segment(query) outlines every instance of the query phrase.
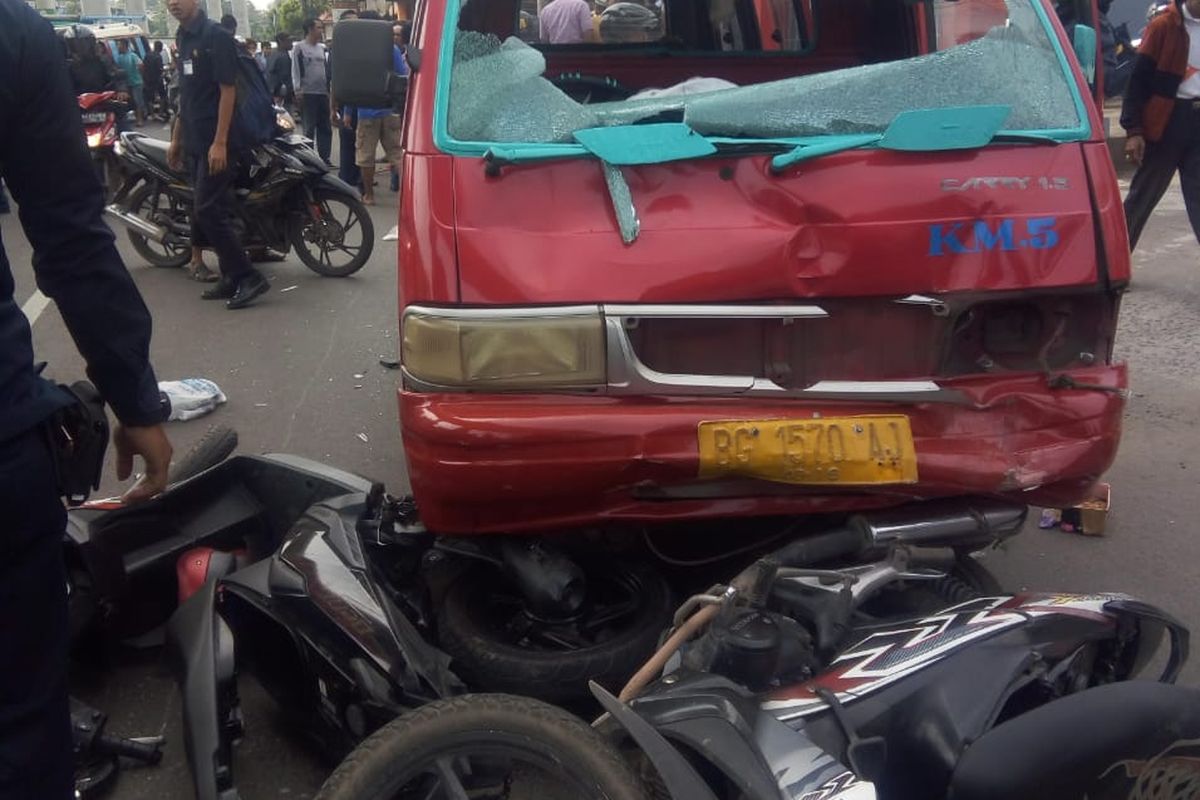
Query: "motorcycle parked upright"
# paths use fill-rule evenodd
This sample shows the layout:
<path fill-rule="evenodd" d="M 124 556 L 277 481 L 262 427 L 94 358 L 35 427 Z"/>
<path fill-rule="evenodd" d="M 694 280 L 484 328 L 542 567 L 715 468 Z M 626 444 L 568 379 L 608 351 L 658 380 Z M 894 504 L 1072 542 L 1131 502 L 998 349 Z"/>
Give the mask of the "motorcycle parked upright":
<path fill-rule="evenodd" d="M 235 188 L 235 225 L 240 228 L 242 246 L 252 253 L 270 250 L 285 253 L 294 248 L 301 261 L 312 270 L 326 277 L 346 277 L 360 270 L 370 258 L 374 243 L 373 223 L 356 190 L 338 178 L 313 149 L 309 140 L 292 132 L 292 122 L 281 112 L 277 138 L 251 149 Z M 171 168 L 167 156 L 169 142 L 136 133 L 123 134 L 114 149 L 129 175 L 106 210 L 107 216 L 125 226 L 134 249 L 150 264 L 160 267 L 183 267 L 190 259 L 192 228 L 193 191 L 185 172 Z"/>
<path fill-rule="evenodd" d="M 84 93 L 77 96 L 88 148 L 98 175 L 108 195 L 112 196 L 122 184 L 123 169 L 121 161 L 114 151 L 120 136 L 121 122 L 129 111 L 129 104 L 122 94 L 114 91 Z"/>

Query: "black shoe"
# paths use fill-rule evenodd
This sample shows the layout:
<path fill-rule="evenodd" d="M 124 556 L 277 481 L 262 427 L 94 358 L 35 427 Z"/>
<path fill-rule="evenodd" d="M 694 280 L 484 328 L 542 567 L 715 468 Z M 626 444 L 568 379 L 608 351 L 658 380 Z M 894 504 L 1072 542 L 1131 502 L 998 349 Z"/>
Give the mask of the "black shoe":
<path fill-rule="evenodd" d="M 201 295 L 204 300 L 226 300 L 234 297 L 237 291 L 237 285 L 222 276 L 219 281 Z"/>
<path fill-rule="evenodd" d="M 260 274 L 255 273 L 241 280 L 238 285 L 235 293 L 225 305 L 232 310 L 243 308 L 251 304 L 255 299 L 269 291 L 269 282 Z"/>

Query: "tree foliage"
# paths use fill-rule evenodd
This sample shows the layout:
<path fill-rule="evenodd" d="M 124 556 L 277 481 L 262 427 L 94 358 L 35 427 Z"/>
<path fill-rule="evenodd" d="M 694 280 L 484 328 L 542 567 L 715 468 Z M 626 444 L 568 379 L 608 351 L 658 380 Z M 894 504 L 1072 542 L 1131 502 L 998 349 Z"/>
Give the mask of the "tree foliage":
<path fill-rule="evenodd" d="M 301 33 L 303 23 L 306 18 L 318 16 L 325 11 L 329 10 L 331 6 L 330 0 L 276 0 L 265 13 L 271 19 L 276 31 L 290 34 L 297 38 Z"/>

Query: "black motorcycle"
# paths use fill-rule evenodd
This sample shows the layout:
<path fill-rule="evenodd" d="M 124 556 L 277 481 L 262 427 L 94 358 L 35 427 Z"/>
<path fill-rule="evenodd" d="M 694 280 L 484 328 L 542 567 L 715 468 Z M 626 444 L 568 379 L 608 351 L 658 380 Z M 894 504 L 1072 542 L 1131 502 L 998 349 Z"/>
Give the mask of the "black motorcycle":
<path fill-rule="evenodd" d="M 821 532 L 796 535 L 730 581 L 688 598 L 658 648 L 616 696 L 597 683 L 592 692 L 607 713 L 591 727 L 546 703 L 504 695 L 471 695 L 446 651 L 448 573 L 470 574 L 472 562 L 505 560 L 505 550 L 473 552 L 422 527 L 412 499 L 389 497 L 377 483 L 299 457 L 274 455 L 230 458 L 136 507 L 73 513 L 73 539 L 111 622 L 126 631 L 171 617 L 165 633 L 182 686 L 187 752 L 199 800 L 236 797 L 232 746 L 242 734 L 237 673 L 250 670 L 298 726 L 334 755 L 356 749 L 322 791 L 326 799 L 521 797 L 589 799 L 958 800 L 1102 800 L 1131 797 L 1196 797 L 1200 794 L 1137 794 L 1134 789 L 1163 777 L 1199 788 L 1200 692 L 1171 685 L 1188 656 L 1188 631 L 1166 613 L 1122 595 L 1014 595 L 1001 592 L 970 553 L 1013 534 L 1024 523 L 1024 508 L 984 498 L 931 502 L 855 516 Z M 1167 637 L 1171 644 L 1159 681 L 1135 681 Z"/>
<path fill-rule="evenodd" d="M 472 695 L 439 701 L 402 716 L 366 740 L 327 781 L 317 800 L 423 800 L 477 797 L 535 797 L 545 800 L 1190 800 L 1200 796 L 1200 691 L 1171 685 L 1187 657 L 1188 631 L 1160 610 L 1121 595 L 1006 595 L 974 597 L 900 618 L 890 617 L 886 595 L 925 584 L 927 599 L 971 594 L 968 588 L 913 567 L 903 546 L 875 562 L 830 569 L 793 566 L 811 543 L 759 561 L 735 580 L 687 601 L 662 647 L 617 697 L 593 682 L 592 691 L 606 713 L 591 725 L 540 701 L 504 695 Z M 1172 646 L 1158 681 L 1133 680 L 1155 652 L 1166 631 Z M 850 528 L 825 534 L 819 547 L 852 548 L 857 534 Z"/>
<path fill-rule="evenodd" d="M 272 141 L 251 149 L 235 188 L 235 222 L 243 245 L 253 256 L 271 251 L 285 253 L 294 248 L 304 265 L 326 277 L 346 277 L 360 270 L 369 259 L 374 247 L 373 222 L 357 191 L 339 179 L 313 149 L 310 140 L 291 132 L 283 132 Z M 189 263 L 191 252 L 193 193 L 187 174 L 170 168 L 167 156 L 169 142 L 134 133 L 124 133 L 115 149 L 128 175 L 105 214 L 125 226 L 134 249 L 153 266 L 179 268 Z"/>

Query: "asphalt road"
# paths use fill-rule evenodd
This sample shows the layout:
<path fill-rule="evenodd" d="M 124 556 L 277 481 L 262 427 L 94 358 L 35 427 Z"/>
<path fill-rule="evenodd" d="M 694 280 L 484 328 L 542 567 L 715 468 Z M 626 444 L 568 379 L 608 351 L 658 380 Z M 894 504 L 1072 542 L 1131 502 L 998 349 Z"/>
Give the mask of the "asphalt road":
<path fill-rule="evenodd" d="M 160 379 L 203 376 L 219 383 L 230 401 L 208 418 L 169 426 L 172 438 L 181 453 L 213 423 L 231 424 L 240 432 L 242 452 L 291 452 L 321 460 L 380 479 L 398 491 L 406 485 L 395 401 L 397 373 L 380 368 L 378 357 L 394 355 L 397 342 L 395 243 L 378 242 L 370 263 L 356 277 L 340 280 L 318 278 L 290 255 L 285 263 L 265 265 L 274 290 L 253 308 L 235 313 L 199 298 L 202 288 L 179 271 L 145 267 L 120 235 L 120 248 L 156 320 L 152 354 Z M 1122 449 L 1109 478 L 1113 486 L 1113 508 L 1106 537 L 1087 537 L 1029 528 L 986 562 L 1009 588 L 1124 591 L 1165 607 L 1193 626 L 1200 624 L 1200 567 L 1195 540 L 1200 502 L 1200 430 L 1200 260 L 1177 187 L 1172 189 L 1149 225 L 1135 261 L 1135 282 L 1124 303 L 1117 352 L 1131 364 L 1134 394 L 1128 406 Z M 165 734 L 169 741 L 164 762 L 155 768 L 126 770 L 111 797 L 115 800 L 192 797 L 183 757 L 179 698 L 155 652 L 118 654 L 113 669 L 81 677 L 74 690 L 111 714 L 110 729 L 128 735 Z M 237 780 L 245 800 L 312 797 L 330 766 L 280 721 L 270 701 L 251 681 L 241 686 L 248 734 L 237 752 Z M 55 377 L 70 380 L 82 374 L 82 365 L 52 303 L 35 321 L 35 350 Z M 26 303 L 34 289 L 29 250 L 14 216 L 0 218 L 0 230 L 15 272 L 18 302 Z M 395 196 L 383 190 L 372 214 L 378 236 L 394 224 Z M 1183 681 L 1200 683 L 1200 662 L 1191 663 Z M 110 476 L 104 490 L 118 489 Z"/>

